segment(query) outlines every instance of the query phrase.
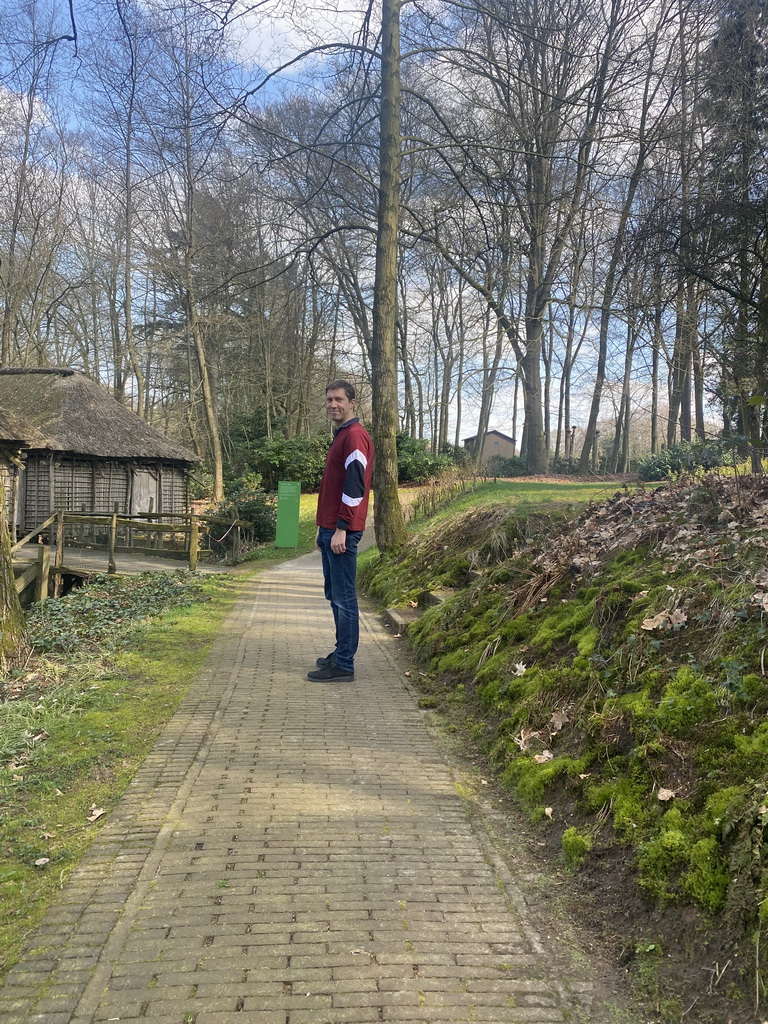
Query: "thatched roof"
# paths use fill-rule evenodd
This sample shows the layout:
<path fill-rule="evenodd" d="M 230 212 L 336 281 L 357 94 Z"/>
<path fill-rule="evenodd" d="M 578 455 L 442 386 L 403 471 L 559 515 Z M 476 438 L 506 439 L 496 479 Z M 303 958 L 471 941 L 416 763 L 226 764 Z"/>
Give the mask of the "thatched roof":
<path fill-rule="evenodd" d="M 24 426 L 16 416 L 7 409 L 0 406 L 0 445 L 16 447 L 17 448 L 26 446 L 25 436 L 26 432 Z"/>
<path fill-rule="evenodd" d="M 199 458 L 190 450 L 168 439 L 112 397 L 104 387 L 76 371 L 65 368 L 0 369 L 0 440 L 24 441 L 32 449 L 41 449 L 108 458 L 133 459 L 160 459 L 181 462 L 199 462 Z"/>

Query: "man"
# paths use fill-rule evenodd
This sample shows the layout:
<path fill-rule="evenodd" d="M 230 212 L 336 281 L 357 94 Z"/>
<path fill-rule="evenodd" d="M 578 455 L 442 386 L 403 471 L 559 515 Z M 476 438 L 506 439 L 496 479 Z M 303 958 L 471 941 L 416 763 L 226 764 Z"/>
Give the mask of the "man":
<path fill-rule="evenodd" d="M 336 628 L 336 647 L 330 654 L 317 660 L 317 670 L 309 672 L 307 678 L 314 681 L 354 681 L 354 661 L 359 639 L 359 617 L 356 587 L 356 568 L 358 544 L 365 527 L 374 458 L 374 448 L 371 438 L 355 414 L 355 388 L 346 380 L 336 380 L 326 388 L 326 410 L 335 427 L 334 437 L 326 458 L 326 463 L 319 491 L 316 522 L 318 527 L 317 544 L 322 556 L 325 596 L 330 601 Z"/>

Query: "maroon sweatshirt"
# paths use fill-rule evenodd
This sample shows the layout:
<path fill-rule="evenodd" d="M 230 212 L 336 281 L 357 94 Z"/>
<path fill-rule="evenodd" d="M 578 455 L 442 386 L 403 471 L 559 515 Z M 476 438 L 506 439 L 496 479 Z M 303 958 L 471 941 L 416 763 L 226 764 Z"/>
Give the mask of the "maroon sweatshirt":
<path fill-rule="evenodd" d="M 374 458 L 374 448 L 370 436 L 357 417 L 353 418 L 337 429 L 327 455 L 318 497 L 316 524 L 320 527 L 350 531 L 362 531 L 365 527 Z"/>

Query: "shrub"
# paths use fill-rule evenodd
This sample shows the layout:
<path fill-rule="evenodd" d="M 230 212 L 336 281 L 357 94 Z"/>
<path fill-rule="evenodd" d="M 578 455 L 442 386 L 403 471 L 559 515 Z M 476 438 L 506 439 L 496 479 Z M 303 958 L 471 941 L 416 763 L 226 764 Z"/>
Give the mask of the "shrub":
<path fill-rule="evenodd" d="M 470 450 L 464 447 L 451 444 L 446 442 L 441 445 L 439 454 L 448 458 L 452 465 L 460 467 L 465 467 L 470 465 L 472 461 L 472 454 Z"/>
<path fill-rule="evenodd" d="M 230 421 L 226 447 L 228 452 L 229 468 L 233 476 L 247 473 L 257 460 L 258 449 L 268 435 L 281 437 L 285 435 L 286 421 L 284 416 L 271 416 L 271 422 L 268 422 L 264 409 L 256 408 L 240 414 L 234 413 Z"/>
<path fill-rule="evenodd" d="M 638 474 L 641 480 L 650 481 L 669 479 L 684 473 L 690 473 L 700 469 L 707 470 L 717 468 L 723 465 L 728 449 L 728 443 L 722 439 L 715 439 L 708 441 L 679 442 L 641 461 L 638 465 Z"/>
<path fill-rule="evenodd" d="M 276 533 L 276 500 L 274 494 L 267 494 L 264 490 L 241 484 L 242 490 L 235 486 L 224 501 L 208 509 L 210 515 L 231 519 L 241 519 L 252 524 L 252 538 L 256 543 L 274 540 Z M 222 540 L 225 550 L 231 547 L 232 535 L 230 534 Z"/>
<path fill-rule="evenodd" d="M 558 456 L 552 460 L 550 467 L 550 473 L 558 475 L 579 475 L 579 459 L 572 457 L 568 457 Z"/>
<path fill-rule="evenodd" d="M 526 464 L 524 460 L 517 456 L 506 457 L 498 455 L 493 455 L 486 462 L 484 468 L 486 475 L 496 477 L 511 477 L 524 476 L 528 474 Z"/>
<path fill-rule="evenodd" d="M 325 464 L 325 460 L 330 441 L 328 433 L 306 437 L 294 437 L 289 439 L 281 437 L 263 438 L 254 446 L 252 454 L 252 469 L 261 475 L 266 491 L 276 491 L 280 480 L 299 481 L 303 492 L 318 491 Z"/>
<path fill-rule="evenodd" d="M 405 433 L 398 433 L 396 441 L 398 465 L 398 479 L 400 483 L 421 483 L 436 476 L 451 465 L 451 458 L 448 454 L 434 455 L 431 451 L 428 441 L 412 437 Z"/>

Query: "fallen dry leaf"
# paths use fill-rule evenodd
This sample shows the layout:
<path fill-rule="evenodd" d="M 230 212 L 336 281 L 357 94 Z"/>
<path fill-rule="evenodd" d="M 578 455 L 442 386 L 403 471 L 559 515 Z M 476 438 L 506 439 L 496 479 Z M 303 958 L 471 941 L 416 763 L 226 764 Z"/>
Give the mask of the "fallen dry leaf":
<path fill-rule="evenodd" d="M 519 746 L 521 750 L 527 750 L 532 741 L 540 737 L 540 732 L 529 727 L 523 727 L 519 735 L 514 738 L 514 742 Z"/>
<path fill-rule="evenodd" d="M 550 722 L 552 732 L 559 732 L 569 720 L 567 713 L 563 710 L 557 710 L 552 715 Z"/>
<path fill-rule="evenodd" d="M 657 793 L 658 800 L 665 802 L 673 799 L 676 795 L 675 791 L 663 788 L 660 788 Z"/>
<path fill-rule="evenodd" d="M 525 673 L 526 669 L 526 665 L 522 662 L 518 662 L 515 666 L 515 670 L 514 672 L 515 676 L 521 676 Z"/>
<path fill-rule="evenodd" d="M 552 819 L 553 817 L 553 808 L 551 807 L 546 807 L 545 810 L 545 814 L 548 818 Z"/>
<path fill-rule="evenodd" d="M 679 609 L 670 612 L 665 610 L 652 617 L 645 619 L 641 624 L 641 628 L 648 631 L 656 629 L 668 629 L 685 624 L 688 618 L 686 613 Z"/>
<path fill-rule="evenodd" d="M 652 617 L 644 619 L 641 625 L 641 629 L 649 631 L 661 628 L 666 628 L 668 621 L 668 613 L 664 611 Z"/>
<path fill-rule="evenodd" d="M 50 862 L 50 858 L 43 857 L 38 859 L 34 862 L 34 866 L 40 867 L 44 866 Z"/>
<path fill-rule="evenodd" d="M 549 761 L 554 758 L 553 752 L 547 749 L 533 756 L 536 763 L 544 763 Z"/>
<path fill-rule="evenodd" d="M 102 808 L 97 808 L 93 804 L 90 809 L 92 813 L 86 817 L 89 822 L 95 822 L 100 818 L 107 812 Z"/>

